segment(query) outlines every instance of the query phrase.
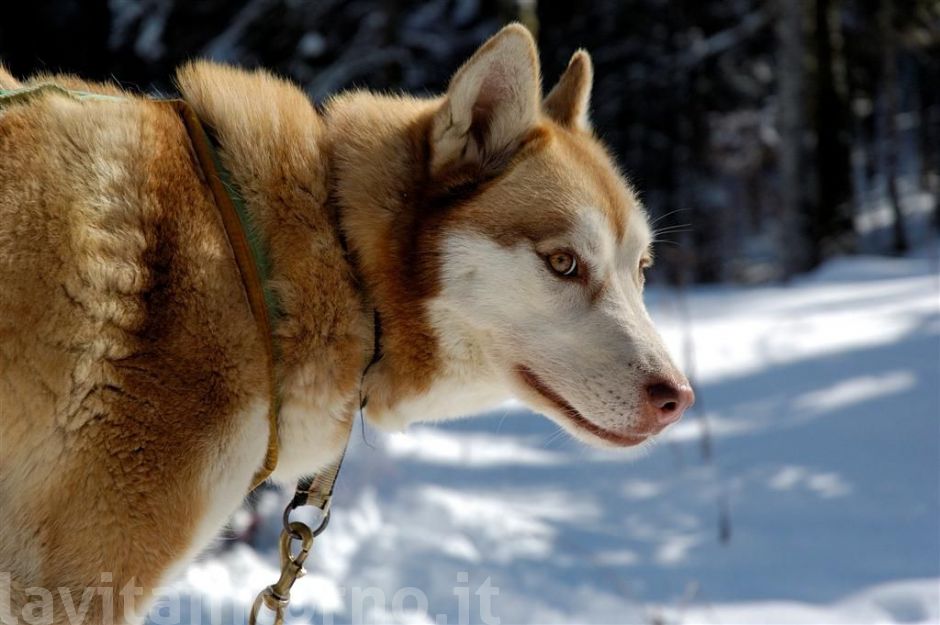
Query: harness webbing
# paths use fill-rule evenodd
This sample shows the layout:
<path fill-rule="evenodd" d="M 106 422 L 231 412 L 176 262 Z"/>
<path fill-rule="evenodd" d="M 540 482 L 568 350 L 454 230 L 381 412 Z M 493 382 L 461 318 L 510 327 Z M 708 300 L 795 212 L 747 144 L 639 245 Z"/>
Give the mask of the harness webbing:
<path fill-rule="evenodd" d="M 267 450 L 263 463 L 252 479 L 252 490 L 266 480 L 276 468 L 278 457 L 278 416 L 280 408 L 279 384 L 276 378 L 276 352 L 273 340 L 272 323 L 279 314 L 277 298 L 270 286 L 270 265 L 264 244 L 242 198 L 213 146 L 205 129 L 192 107 L 184 99 L 160 100 L 173 106 L 183 122 L 216 204 L 241 277 L 250 308 L 263 341 L 270 388 L 270 395 L 268 416 L 269 432 Z"/>

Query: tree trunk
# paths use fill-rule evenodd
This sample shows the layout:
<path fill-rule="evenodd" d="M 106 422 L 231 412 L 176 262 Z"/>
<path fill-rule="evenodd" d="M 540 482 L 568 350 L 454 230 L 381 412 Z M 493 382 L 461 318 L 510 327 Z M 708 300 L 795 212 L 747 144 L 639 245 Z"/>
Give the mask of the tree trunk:
<path fill-rule="evenodd" d="M 804 0 L 778 0 L 778 10 L 777 35 L 779 43 L 778 80 L 778 122 L 780 133 L 780 231 L 776 237 L 785 279 L 807 268 L 811 262 L 807 249 L 806 226 L 803 216 L 803 174 L 801 164 L 803 128 L 804 26 Z"/>
<path fill-rule="evenodd" d="M 937 90 L 937 86 L 940 82 L 940 62 L 929 58 L 920 68 L 918 80 L 921 131 L 920 136 L 921 166 L 921 184 L 924 191 L 933 196 L 933 226 L 940 234 L 940 94 Z"/>
<path fill-rule="evenodd" d="M 838 19 L 839 0 L 816 0 L 815 13 L 814 49 L 817 64 L 815 79 L 815 103 L 813 124 L 817 139 L 815 166 L 817 194 L 815 206 L 811 206 L 810 227 L 813 243 L 810 264 L 814 266 L 832 253 L 848 251 L 852 248 L 853 225 L 850 212 L 851 194 L 851 167 L 849 137 L 849 113 L 845 93 L 844 66 L 841 56 L 841 37 Z"/>
<path fill-rule="evenodd" d="M 898 150 L 899 142 L 897 126 L 898 104 L 898 87 L 896 41 L 893 23 L 893 0 L 882 0 L 878 18 L 882 47 L 882 82 L 883 86 L 882 109 L 885 144 L 885 176 L 889 203 L 894 217 L 893 228 L 892 251 L 900 255 L 909 249 L 903 212 L 897 187 L 898 167 Z"/>
<path fill-rule="evenodd" d="M 15 76 L 24 77 L 40 68 L 48 72 L 68 71 L 78 73 L 84 78 L 107 79 L 110 73 L 108 69 L 113 61 L 108 48 L 108 36 L 111 25 L 111 13 L 107 0 L 75 0 L 68 2 L 0 2 L 0 58 Z"/>

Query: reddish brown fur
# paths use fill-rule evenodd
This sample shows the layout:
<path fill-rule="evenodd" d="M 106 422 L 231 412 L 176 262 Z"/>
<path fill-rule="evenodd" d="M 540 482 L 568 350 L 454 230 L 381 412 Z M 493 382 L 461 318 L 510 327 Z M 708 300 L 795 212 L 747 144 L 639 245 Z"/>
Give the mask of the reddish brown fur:
<path fill-rule="evenodd" d="M 232 436 L 231 414 L 241 405 L 265 395 L 264 372 L 259 365 L 260 337 L 243 330 L 251 327 L 240 284 L 211 199 L 198 175 L 181 121 L 169 107 L 132 98 L 125 102 L 78 103 L 61 96 L 46 96 L 27 106 L 12 107 L 0 114 L 0 152 L 19 156 L 0 160 L 0 219 L 5 224 L 0 239 L 3 302 L 0 320 L 3 421 L 0 485 L 4 531 L 0 543 L 0 561 L 13 566 L 15 586 L 71 587 L 79 600 L 83 586 L 98 584 L 102 571 L 111 573 L 117 589 L 132 579 L 146 588 L 157 584 L 168 564 L 186 550 L 203 511 L 203 499 L 179 495 L 199 490 L 208 452 Z M 120 158 L 117 179 L 95 178 L 82 154 L 92 150 L 98 167 Z M 22 546 L 10 543 L 27 530 L 36 562 L 27 568 L 14 555 Z M 111 88 L 67 80 L 57 81 L 90 90 L 118 93 Z M 124 609 L 94 602 L 90 618 L 107 609 Z M 166 523 L 165 510 L 174 510 L 174 523 Z M 121 211 L 127 200 L 135 202 L 133 211 Z"/>

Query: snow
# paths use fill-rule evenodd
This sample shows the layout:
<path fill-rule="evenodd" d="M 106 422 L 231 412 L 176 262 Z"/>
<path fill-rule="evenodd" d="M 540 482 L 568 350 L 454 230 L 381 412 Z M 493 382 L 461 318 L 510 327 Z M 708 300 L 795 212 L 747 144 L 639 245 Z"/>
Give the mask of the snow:
<path fill-rule="evenodd" d="M 686 294 L 694 350 L 688 350 L 675 292 L 651 288 L 646 301 L 673 354 L 693 353 L 699 404 L 654 444 L 623 453 L 588 449 L 561 436 L 552 424 L 513 403 L 481 418 L 436 426 L 418 425 L 402 434 L 356 433 L 339 485 L 330 529 L 317 539 L 308 569 L 293 591 L 290 622 L 495 623 L 623 623 L 702 624 L 940 623 L 940 290 L 935 247 L 908 258 L 859 257 L 836 260 L 787 286 L 697 288 Z M 168 599 L 151 612 L 151 623 L 243 622 L 254 593 L 277 578 L 276 537 L 284 494 L 269 493 L 258 505 L 267 519 L 258 537 L 261 553 L 241 544 L 207 553 L 167 589 Z M 708 456 L 701 436 L 706 423 L 711 438 Z"/>

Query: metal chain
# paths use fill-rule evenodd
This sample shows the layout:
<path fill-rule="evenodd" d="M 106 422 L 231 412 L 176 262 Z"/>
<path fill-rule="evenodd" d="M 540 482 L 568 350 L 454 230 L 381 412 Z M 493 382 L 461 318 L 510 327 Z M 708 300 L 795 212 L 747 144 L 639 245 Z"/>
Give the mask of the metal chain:
<path fill-rule="evenodd" d="M 249 617 L 248 625 L 257 625 L 262 606 L 274 613 L 274 625 L 283 625 L 290 598 L 290 591 L 295 581 L 306 573 L 303 567 L 312 547 L 314 538 L 325 529 L 329 521 L 329 508 L 323 514 L 317 527 L 313 528 L 301 521 L 289 521 L 290 513 L 300 506 L 293 499 L 284 510 L 284 526 L 280 535 L 279 544 L 281 571 L 278 581 L 267 587 L 256 596 Z M 295 553 L 292 548 L 294 540 L 300 542 L 299 550 Z"/>

